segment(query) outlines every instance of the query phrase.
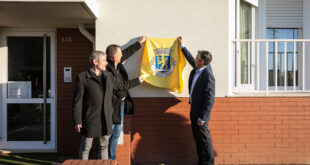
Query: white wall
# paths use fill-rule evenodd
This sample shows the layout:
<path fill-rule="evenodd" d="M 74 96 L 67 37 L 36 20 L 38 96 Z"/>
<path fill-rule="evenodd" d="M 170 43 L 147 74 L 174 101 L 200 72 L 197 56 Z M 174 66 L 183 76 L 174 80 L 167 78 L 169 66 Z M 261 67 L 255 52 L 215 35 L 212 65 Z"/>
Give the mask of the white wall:
<path fill-rule="evenodd" d="M 96 50 L 105 50 L 109 44 L 115 43 L 125 47 L 137 40 L 138 37 L 144 34 L 151 38 L 173 38 L 182 35 L 186 45 L 193 55 L 196 55 L 197 50 L 210 50 L 214 57 L 212 62 L 212 66 L 216 81 L 216 97 L 222 97 L 228 94 L 228 38 L 228 0 L 157 0 L 153 1 L 139 0 L 98 0 L 99 8 L 99 18 L 96 22 Z M 130 91 L 133 97 L 188 97 L 187 83 L 191 69 L 188 64 L 183 72 L 184 82 L 184 89 L 181 95 L 162 89 L 153 87 L 145 83 L 140 86 L 135 88 Z M 142 49 L 124 63 L 130 76 L 132 78 L 139 75 Z"/>

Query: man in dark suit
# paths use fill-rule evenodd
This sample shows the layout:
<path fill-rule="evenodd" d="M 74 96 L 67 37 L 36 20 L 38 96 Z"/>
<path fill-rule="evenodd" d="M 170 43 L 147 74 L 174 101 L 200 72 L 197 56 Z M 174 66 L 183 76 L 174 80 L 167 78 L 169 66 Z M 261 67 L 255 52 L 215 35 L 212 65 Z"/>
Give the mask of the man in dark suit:
<path fill-rule="evenodd" d="M 194 69 L 191 71 L 189 79 L 189 87 L 191 109 L 190 114 L 193 135 L 196 142 L 197 150 L 199 161 L 199 165 L 214 165 L 214 153 L 210 133 L 208 123 L 210 119 L 210 114 L 214 103 L 215 91 L 215 81 L 210 63 L 212 60 L 212 56 L 210 52 L 206 51 L 198 51 L 196 58 L 194 59 L 190 52 L 186 48 L 183 44 L 183 37 L 178 37 L 181 49 L 184 55 L 188 62 Z"/>
<path fill-rule="evenodd" d="M 124 113 L 127 114 L 133 114 L 134 109 L 133 101 L 128 91 L 128 89 L 132 88 L 141 84 L 143 81 L 142 75 L 141 77 L 130 80 L 128 79 L 128 75 L 126 70 L 122 63 L 142 47 L 140 46 L 146 41 L 146 36 L 142 36 L 139 40 L 127 48 L 123 50 L 121 50 L 119 45 L 113 44 L 108 46 L 106 50 L 108 61 L 107 71 L 111 72 L 114 78 L 119 82 L 124 82 L 121 89 L 115 90 L 113 92 L 113 99 L 112 99 L 114 111 L 113 114 L 113 127 L 112 134 L 109 141 L 109 159 L 116 160 L 116 150 L 118 142 L 119 137 L 123 128 L 123 117 Z"/>
<path fill-rule="evenodd" d="M 90 56 L 89 59 L 91 67 L 87 70 L 81 73 L 76 77 L 75 84 L 75 88 L 73 102 L 73 120 L 74 126 L 77 132 L 82 134 L 79 158 L 84 159 L 88 159 L 90 150 L 92 145 L 93 138 L 99 138 L 99 152 L 98 157 L 101 159 L 108 159 L 108 143 L 109 135 L 112 131 L 112 117 L 113 109 L 112 104 L 113 80 L 113 76 L 109 72 L 105 72 L 107 64 L 107 57 L 105 53 L 101 51 L 93 51 Z"/>

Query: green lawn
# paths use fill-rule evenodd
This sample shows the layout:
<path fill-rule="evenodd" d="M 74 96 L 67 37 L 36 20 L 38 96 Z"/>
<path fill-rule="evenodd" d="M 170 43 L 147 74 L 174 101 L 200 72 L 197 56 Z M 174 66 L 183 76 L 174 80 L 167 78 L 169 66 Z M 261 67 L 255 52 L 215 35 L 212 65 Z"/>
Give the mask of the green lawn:
<path fill-rule="evenodd" d="M 29 153 L 25 154 L 14 154 L 4 155 L 0 155 L 0 165 L 44 165 L 53 164 L 59 157 L 59 155 L 55 153 Z"/>

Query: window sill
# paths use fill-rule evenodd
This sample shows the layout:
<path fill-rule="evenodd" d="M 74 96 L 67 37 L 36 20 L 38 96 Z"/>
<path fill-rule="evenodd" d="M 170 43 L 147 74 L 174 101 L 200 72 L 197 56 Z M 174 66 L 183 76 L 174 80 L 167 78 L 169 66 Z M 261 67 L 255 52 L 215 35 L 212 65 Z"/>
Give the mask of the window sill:
<path fill-rule="evenodd" d="M 310 91 L 296 92 L 283 92 L 285 91 L 277 92 L 270 91 L 268 92 L 248 92 L 238 93 L 234 93 L 228 97 L 259 97 L 310 97 Z"/>

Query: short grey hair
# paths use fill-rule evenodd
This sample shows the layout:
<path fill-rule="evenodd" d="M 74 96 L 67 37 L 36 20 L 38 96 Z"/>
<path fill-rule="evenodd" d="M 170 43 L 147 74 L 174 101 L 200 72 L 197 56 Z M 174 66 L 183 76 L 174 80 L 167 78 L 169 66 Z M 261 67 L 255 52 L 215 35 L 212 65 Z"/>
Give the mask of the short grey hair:
<path fill-rule="evenodd" d="M 93 64 L 93 60 L 99 61 L 99 59 L 107 55 L 102 51 L 101 51 L 95 50 L 97 51 L 93 51 L 89 57 L 89 61 L 91 66 L 95 65 Z"/>
<path fill-rule="evenodd" d="M 212 55 L 209 51 L 203 50 L 199 50 L 198 53 L 198 57 L 199 61 L 204 60 L 204 65 L 209 65 L 211 63 L 212 59 Z"/>

